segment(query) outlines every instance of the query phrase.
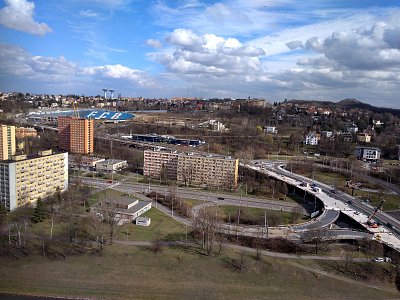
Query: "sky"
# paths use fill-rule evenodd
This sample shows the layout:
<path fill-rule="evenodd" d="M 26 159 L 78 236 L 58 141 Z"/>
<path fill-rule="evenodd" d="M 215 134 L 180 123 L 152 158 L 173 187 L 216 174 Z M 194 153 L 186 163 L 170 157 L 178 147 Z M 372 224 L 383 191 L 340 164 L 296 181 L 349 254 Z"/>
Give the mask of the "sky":
<path fill-rule="evenodd" d="M 134 97 L 265 98 L 272 102 L 293 99 L 338 101 L 347 98 L 354 98 L 376 106 L 400 108 L 400 1 L 342 0 L 299 1 L 295 0 L 232 0 L 228 1 L 174 0 L 0 0 L 0 91 L 5 92 L 17 91 L 35 93 L 93 95 L 103 94 L 102 88 L 115 89 L 114 96 Z"/>

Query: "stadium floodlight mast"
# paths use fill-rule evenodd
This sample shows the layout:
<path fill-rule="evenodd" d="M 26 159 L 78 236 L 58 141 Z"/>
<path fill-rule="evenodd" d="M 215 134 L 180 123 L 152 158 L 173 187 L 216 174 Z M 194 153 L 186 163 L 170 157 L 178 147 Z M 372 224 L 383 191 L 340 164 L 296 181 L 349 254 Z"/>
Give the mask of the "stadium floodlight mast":
<path fill-rule="evenodd" d="M 111 101 L 113 98 L 113 92 L 116 90 L 112 89 L 109 89 L 109 90 L 111 94 Z"/>
<path fill-rule="evenodd" d="M 109 89 L 102 89 L 104 93 L 104 99 L 106 99 L 106 94 L 108 90 Z"/>

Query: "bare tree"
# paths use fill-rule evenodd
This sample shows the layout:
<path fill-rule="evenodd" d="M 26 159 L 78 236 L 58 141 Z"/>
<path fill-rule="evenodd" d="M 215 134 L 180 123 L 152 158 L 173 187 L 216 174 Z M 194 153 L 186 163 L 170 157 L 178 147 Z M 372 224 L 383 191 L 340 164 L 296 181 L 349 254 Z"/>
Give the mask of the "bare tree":
<path fill-rule="evenodd" d="M 107 203 L 103 201 L 99 205 L 96 209 L 96 213 L 108 227 L 108 231 L 109 243 L 111 245 L 113 241 L 114 236 L 117 232 L 119 223 L 122 221 L 123 217 L 116 206 L 110 203 Z"/>
<path fill-rule="evenodd" d="M 302 215 L 302 211 L 300 207 L 296 206 L 297 207 L 293 207 L 290 214 L 291 218 L 291 223 L 295 223 L 300 216 Z"/>
<path fill-rule="evenodd" d="M 198 232 L 202 237 L 202 245 L 204 250 L 205 250 L 208 256 L 212 254 L 214 244 L 216 240 L 217 232 L 218 227 L 220 219 L 219 219 L 218 215 L 211 211 L 201 210 L 197 216 L 194 221 L 195 228 L 195 232 Z"/>
<path fill-rule="evenodd" d="M 329 236 L 328 229 L 326 228 L 318 228 L 314 229 L 311 229 L 307 231 L 302 235 L 302 239 L 304 243 L 308 243 L 312 244 L 314 248 L 315 254 L 317 254 L 321 251 L 325 251 L 327 249 L 327 245 L 326 240 L 327 240 Z"/>

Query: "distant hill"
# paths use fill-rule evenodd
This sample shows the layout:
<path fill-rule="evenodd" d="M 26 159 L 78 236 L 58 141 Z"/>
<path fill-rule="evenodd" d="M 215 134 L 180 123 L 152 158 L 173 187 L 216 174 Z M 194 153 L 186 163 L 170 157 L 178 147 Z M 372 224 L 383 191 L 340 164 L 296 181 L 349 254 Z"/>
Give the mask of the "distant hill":
<path fill-rule="evenodd" d="M 315 105 L 321 107 L 341 108 L 344 109 L 352 109 L 357 108 L 371 111 L 375 113 L 390 113 L 396 116 L 400 117 L 400 109 L 396 109 L 380 107 L 376 107 L 369 104 L 364 103 L 356 99 L 344 99 L 338 102 L 327 101 L 307 100 L 293 100 L 287 101 L 293 103 Z"/>

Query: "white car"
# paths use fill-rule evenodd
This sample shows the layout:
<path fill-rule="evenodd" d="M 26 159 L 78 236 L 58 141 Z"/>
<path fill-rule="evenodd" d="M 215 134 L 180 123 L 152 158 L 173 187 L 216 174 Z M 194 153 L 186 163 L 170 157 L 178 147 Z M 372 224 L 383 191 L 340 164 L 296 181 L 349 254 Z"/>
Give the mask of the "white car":
<path fill-rule="evenodd" d="M 377 263 L 385 262 L 385 258 L 381 257 L 377 257 L 372 260 L 375 262 L 379 262 Z"/>

